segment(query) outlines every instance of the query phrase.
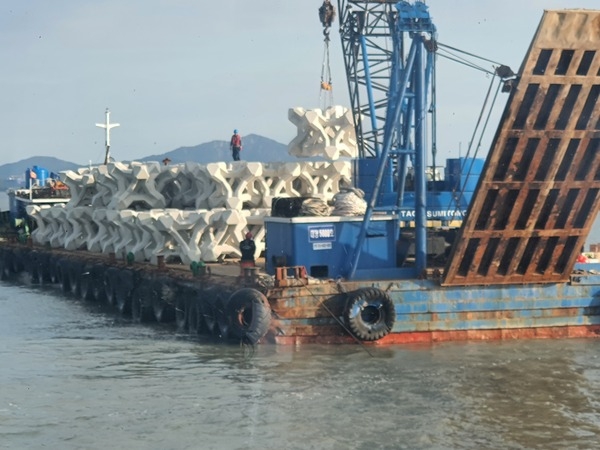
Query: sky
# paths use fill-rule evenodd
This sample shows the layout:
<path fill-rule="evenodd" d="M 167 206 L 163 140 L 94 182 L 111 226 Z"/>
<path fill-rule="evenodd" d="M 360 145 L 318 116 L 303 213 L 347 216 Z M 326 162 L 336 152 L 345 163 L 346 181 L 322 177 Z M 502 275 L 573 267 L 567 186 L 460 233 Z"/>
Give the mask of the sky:
<path fill-rule="evenodd" d="M 287 117 L 289 107 L 317 108 L 320 104 L 320 82 L 323 54 L 323 35 L 317 12 L 321 0 L 234 0 L 214 2 L 185 0 L 1 0 L 0 5 L 0 92 L 3 106 L 0 110 L 0 130 L 3 140 L 0 163 L 10 163 L 34 156 L 51 156 L 81 164 L 102 161 L 104 153 L 104 131 L 94 125 L 103 121 L 106 108 L 111 110 L 111 120 L 122 125 L 111 132 L 111 155 L 116 159 L 134 159 L 215 140 L 228 140 L 235 127 L 243 134 L 257 133 L 287 145 L 297 132 Z M 519 69 L 544 9 L 584 8 L 593 9 L 600 7 L 598 0 L 427 0 L 441 42 Z M 490 80 L 485 74 L 441 59 L 438 69 L 438 149 L 440 158 L 460 156 L 467 148 Z M 334 103 L 349 106 L 342 52 L 336 25 L 332 30 L 331 57 Z M 481 148 L 489 148 L 505 98 L 501 100 Z"/>
<path fill-rule="evenodd" d="M 95 123 L 103 121 L 105 108 L 111 109 L 111 120 L 122 124 L 111 133 L 111 154 L 117 159 L 132 159 L 218 139 L 228 140 L 234 127 L 244 134 L 257 133 L 288 144 L 297 132 L 286 116 L 291 107 L 318 108 L 323 48 L 322 30 L 317 13 L 321 0 L 231 0 L 223 3 L 186 0 L 4 0 L 0 3 L 0 58 L 3 62 L 0 77 L 1 98 L 0 125 L 3 138 L 2 163 L 13 162 L 35 155 L 54 156 L 81 164 L 102 159 L 104 151 L 104 133 Z M 599 6 L 597 0 L 494 1 L 490 0 L 429 0 L 430 12 L 437 27 L 439 41 L 518 69 L 544 9 Z M 441 59 L 438 75 L 438 137 L 441 155 L 453 156 L 467 147 L 490 79 L 481 73 Z M 349 106 L 342 52 L 337 27 L 333 27 L 331 49 L 334 103 Z"/>

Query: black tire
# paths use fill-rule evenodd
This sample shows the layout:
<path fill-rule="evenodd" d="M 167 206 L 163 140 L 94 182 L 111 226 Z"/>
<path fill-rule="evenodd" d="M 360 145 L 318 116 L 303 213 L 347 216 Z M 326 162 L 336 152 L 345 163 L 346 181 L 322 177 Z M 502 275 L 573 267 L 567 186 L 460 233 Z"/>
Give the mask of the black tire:
<path fill-rule="evenodd" d="M 89 264 L 84 266 L 79 278 L 79 293 L 81 298 L 87 301 L 94 300 L 94 294 L 93 287 L 94 283 L 93 276 L 93 268 Z"/>
<path fill-rule="evenodd" d="M 53 284 L 61 284 L 61 273 L 60 264 L 61 260 L 57 258 L 53 257 L 51 258 L 50 259 L 50 282 Z"/>
<path fill-rule="evenodd" d="M 152 306 L 151 295 L 151 289 L 144 279 L 137 288 L 133 291 L 131 301 L 132 320 L 139 323 L 147 323 L 155 320 L 154 313 Z"/>
<path fill-rule="evenodd" d="M 15 273 L 13 270 L 13 260 L 15 257 L 14 252 L 10 250 L 4 251 L 2 256 L 3 262 L 2 272 L 0 275 L 3 280 L 11 280 L 15 278 Z"/>
<path fill-rule="evenodd" d="M 205 291 L 203 293 L 202 300 L 197 304 L 201 310 L 201 314 L 203 323 L 203 329 L 209 334 L 215 334 L 215 330 L 217 329 L 217 320 L 214 305 L 215 302 L 209 297 L 207 297 Z"/>
<path fill-rule="evenodd" d="M 0 254 L 0 280 L 5 281 L 9 279 L 9 275 L 10 275 L 6 261 L 6 251 L 1 251 Z"/>
<path fill-rule="evenodd" d="M 251 288 L 244 288 L 235 292 L 229 299 L 227 306 L 227 316 L 229 320 L 231 336 L 244 342 L 254 345 L 268 332 L 271 322 L 271 310 L 267 298 L 260 292 Z"/>
<path fill-rule="evenodd" d="M 5 267 L 6 269 L 6 260 L 5 258 L 6 252 L 4 249 L 0 249 L 0 280 L 6 280 Z"/>
<path fill-rule="evenodd" d="M 116 286 L 117 288 L 119 278 L 118 273 L 118 269 L 111 267 L 105 273 L 103 278 L 104 282 L 104 288 L 106 303 L 113 306 L 116 304 Z"/>
<path fill-rule="evenodd" d="M 12 255 L 11 264 L 11 270 L 14 275 L 18 274 L 24 270 L 24 266 L 23 261 L 24 255 L 19 251 L 14 251 Z"/>
<path fill-rule="evenodd" d="M 31 283 L 35 284 L 39 284 L 41 280 L 40 271 L 39 255 L 37 251 L 33 251 L 29 253 L 28 263 L 28 267 L 27 269 L 30 276 Z"/>
<path fill-rule="evenodd" d="M 126 317 L 131 315 L 131 297 L 134 287 L 134 275 L 132 271 L 128 270 L 121 270 L 119 274 L 118 283 L 115 287 L 115 305 L 122 316 Z"/>
<path fill-rule="evenodd" d="M 374 341 L 382 338 L 391 332 L 396 318 L 395 308 L 393 302 L 387 293 L 377 288 L 361 288 L 349 294 L 344 312 L 344 319 L 347 326 L 355 337 L 364 341 Z"/>
<path fill-rule="evenodd" d="M 80 280 L 82 272 L 82 265 L 76 261 L 72 261 L 69 265 L 68 275 L 69 279 L 69 285 L 71 292 L 75 298 L 81 298 L 81 291 Z"/>
<path fill-rule="evenodd" d="M 106 302 L 106 291 L 104 282 L 104 278 L 106 270 L 106 266 L 99 264 L 95 265 L 91 268 L 89 281 L 91 285 L 91 300 L 99 302 Z"/>
<path fill-rule="evenodd" d="M 216 326 L 213 331 L 215 335 L 222 339 L 226 339 L 229 337 L 230 329 L 230 322 L 229 318 L 227 314 L 227 306 L 229 302 L 228 298 L 219 293 L 217 296 L 214 306 L 216 321 Z"/>
<path fill-rule="evenodd" d="M 46 253 L 38 254 L 38 270 L 41 284 L 52 284 L 52 265 L 50 255 Z"/>
<path fill-rule="evenodd" d="M 189 300 L 188 329 L 190 333 L 195 335 L 202 334 L 206 332 L 204 313 L 203 306 L 203 301 L 200 289 L 193 289 L 193 292 Z"/>
<path fill-rule="evenodd" d="M 199 319 L 200 313 L 198 310 L 198 305 L 196 299 L 190 299 L 188 302 L 187 322 L 188 332 L 193 335 L 199 334 L 199 324 L 201 323 Z"/>
<path fill-rule="evenodd" d="M 176 289 L 169 280 L 159 278 L 152 283 L 152 293 L 153 301 L 152 305 L 156 321 L 160 323 L 169 323 L 175 321 L 175 309 L 174 304 L 176 296 Z"/>
<path fill-rule="evenodd" d="M 185 289 L 181 289 L 177 296 L 175 310 L 175 319 L 177 330 L 181 332 L 188 332 L 188 319 L 190 304 L 189 300 L 185 292 Z"/>
<path fill-rule="evenodd" d="M 70 261 L 66 259 L 63 259 L 59 261 L 58 271 L 61 287 L 63 292 L 67 293 L 71 292 L 70 281 L 70 274 L 69 276 L 70 268 Z"/>

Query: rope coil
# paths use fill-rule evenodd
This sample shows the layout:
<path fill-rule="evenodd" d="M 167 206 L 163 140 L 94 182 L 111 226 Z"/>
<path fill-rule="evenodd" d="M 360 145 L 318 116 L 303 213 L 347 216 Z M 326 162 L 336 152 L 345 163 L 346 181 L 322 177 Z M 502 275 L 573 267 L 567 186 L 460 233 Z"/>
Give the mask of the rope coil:
<path fill-rule="evenodd" d="M 342 188 L 333 198 L 334 204 L 334 208 L 331 215 L 340 216 L 359 216 L 365 214 L 367 207 L 367 203 L 364 199 L 364 191 L 357 188 Z"/>
<path fill-rule="evenodd" d="M 300 211 L 300 216 L 330 216 L 330 208 L 324 200 L 317 198 L 311 198 L 303 201 Z"/>

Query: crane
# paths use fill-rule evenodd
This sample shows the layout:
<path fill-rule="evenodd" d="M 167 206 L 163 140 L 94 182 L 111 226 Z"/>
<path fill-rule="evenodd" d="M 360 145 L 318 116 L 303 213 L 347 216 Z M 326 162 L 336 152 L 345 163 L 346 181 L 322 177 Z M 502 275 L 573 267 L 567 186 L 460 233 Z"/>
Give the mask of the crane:
<path fill-rule="evenodd" d="M 403 208 L 407 171 L 411 162 L 414 173 L 414 207 L 415 270 L 418 275 L 426 268 L 428 196 L 427 189 L 427 154 L 429 149 L 433 160 L 433 185 L 436 180 L 436 59 L 439 49 L 461 51 L 441 44 L 437 41 L 437 30 L 424 1 L 386 0 L 369 1 L 361 0 L 338 0 L 340 32 L 350 99 L 357 139 L 359 158 L 356 165 L 357 184 L 370 198 L 362 227 L 349 268 L 349 278 L 353 275 L 373 212 L 377 209 L 396 215 Z M 509 91 L 514 74 L 507 66 L 496 63 L 496 71 L 478 68 L 500 80 L 504 92 Z M 458 209 L 463 196 L 454 193 L 450 196 Z"/>
<path fill-rule="evenodd" d="M 375 2 L 351 0 L 338 0 L 340 15 L 340 33 L 359 152 L 358 168 L 361 178 L 370 184 L 367 189 L 371 195 L 356 247 L 350 263 L 348 278 L 353 277 L 370 219 L 377 204 L 388 203 L 392 214 L 401 202 L 402 184 L 394 190 L 393 169 L 399 172 L 398 180 L 403 180 L 409 157 L 412 161 L 415 171 L 415 268 L 418 273 L 425 269 L 426 261 L 426 167 L 425 154 L 427 127 L 428 102 L 434 74 L 436 30 L 425 4 L 419 0 L 412 4 L 406 1 L 384 0 Z M 379 195 L 382 185 L 384 193 L 392 194 L 395 190 L 399 197 L 389 202 Z M 396 160 L 395 169 L 390 161 L 392 156 Z"/>
<path fill-rule="evenodd" d="M 323 27 L 324 43 L 324 47 L 320 87 L 320 102 L 323 110 L 333 106 L 333 86 L 331 74 L 329 46 L 330 40 L 330 29 L 336 17 L 336 10 L 329 0 L 325 0 L 318 11 L 319 15 L 319 19 Z"/>

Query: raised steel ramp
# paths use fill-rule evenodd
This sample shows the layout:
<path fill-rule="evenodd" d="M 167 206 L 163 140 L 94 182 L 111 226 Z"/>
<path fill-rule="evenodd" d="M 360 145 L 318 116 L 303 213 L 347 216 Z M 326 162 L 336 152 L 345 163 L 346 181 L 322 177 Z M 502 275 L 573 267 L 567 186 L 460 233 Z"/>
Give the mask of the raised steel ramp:
<path fill-rule="evenodd" d="M 451 254 L 444 274 L 443 285 L 469 285 L 560 282 L 568 280 L 577 257 L 583 246 L 600 208 L 600 106 L 598 101 L 600 92 L 600 11 L 582 10 L 545 11 L 520 71 L 502 118 L 467 215 Z"/>

